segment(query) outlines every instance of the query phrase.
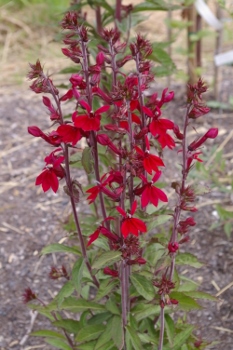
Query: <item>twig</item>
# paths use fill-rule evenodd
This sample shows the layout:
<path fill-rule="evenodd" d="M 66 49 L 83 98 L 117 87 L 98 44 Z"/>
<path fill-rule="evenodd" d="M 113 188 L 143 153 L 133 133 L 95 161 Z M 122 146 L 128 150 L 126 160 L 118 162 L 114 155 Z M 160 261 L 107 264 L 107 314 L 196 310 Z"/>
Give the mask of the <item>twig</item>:
<path fill-rule="evenodd" d="M 38 315 L 38 313 L 39 312 L 35 311 L 30 310 L 31 319 L 30 324 L 26 333 L 21 340 L 19 344 L 21 345 L 21 346 L 25 344 L 32 330 L 36 319 Z"/>
<path fill-rule="evenodd" d="M 231 287 L 233 286 L 233 281 L 230 283 L 222 289 L 216 294 L 216 297 L 220 296 L 222 294 Z"/>
<path fill-rule="evenodd" d="M 221 331 L 231 333 L 233 333 L 233 330 L 232 330 L 222 327 L 211 326 L 211 328 Z"/>

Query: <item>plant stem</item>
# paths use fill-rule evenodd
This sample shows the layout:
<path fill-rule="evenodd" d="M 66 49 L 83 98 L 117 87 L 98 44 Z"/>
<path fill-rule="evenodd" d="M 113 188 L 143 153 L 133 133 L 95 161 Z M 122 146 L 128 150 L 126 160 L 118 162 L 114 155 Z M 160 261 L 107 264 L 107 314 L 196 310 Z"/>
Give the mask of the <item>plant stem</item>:
<path fill-rule="evenodd" d="M 163 348 L 164 331 L 164 308 L 161 308 L 160 315 L 160 334 L 159 343 L 158 350 L 162 350 Z"/>
<path fill-rule="evenodd" d="M 82 254 L 86 265 L 89 272 L 94 283 L 97 287 L 99 287 L 99 283 L 95 276 L 93 274 L 91 266 L 89 260 L 87 256 L 87 253 L 83 237 L 81 230 L 77 213 L 76 206 L 73 194 L 72 181 L 71 182 L 69 163 L 69 156 L 68 147 L 69 146 L 65 145 L 64 151 L 66 170 L 66 181 L 68 189 L 69 189 L 71 206 L 72 206 L 72 210 L 76 227 L 78 236 L 80 242 Z"/>
<path fill-rule="evenodd" d="M 73 187 L 71 178 L 70 173 L 69 157 L 69 153 L 68 146 L 65 144 L 63 149 L 65 161 L 66 182 L 69 192 L 71 205 L 78 236 L 81 247 L 82 254 L 86 265 L 94 284 L 98 287 L 99 283 L 95 276 L 93 275 L 91 266 L 88 258 L 84 241 L 79 222 L 73 193 Z M 48 79 L 50 89 L 56 104 L 59 111 L 61 123 L 63 124 L 63 116 L 61 108 L 59 99 L 57 97 L 49 80 Z"/>
<path fill-rule="evenodd" d="M 116 7 L 115 16 L 115 20 L 119 21 L 120 23 L 121 21 L 121 0 L 116 0 Z M 115 21 L 115 25 L 117 28 L 117 25 Z"/>

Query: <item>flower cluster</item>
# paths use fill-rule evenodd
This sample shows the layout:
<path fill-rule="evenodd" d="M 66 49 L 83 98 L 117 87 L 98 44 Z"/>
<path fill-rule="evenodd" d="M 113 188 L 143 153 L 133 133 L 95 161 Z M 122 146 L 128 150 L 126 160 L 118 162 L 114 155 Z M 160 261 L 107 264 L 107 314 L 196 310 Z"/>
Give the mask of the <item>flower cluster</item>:
<path fill-rule="evenodd" d="M 180 245 L 189 240 L 188 232 L 195 222 L 192 216 L 182 217 L 183 212 L 193 213 L 197 210 L 195 206 L 196 193 L 194 187 L 186 185 L 186 179 L 196 160 L 202 163 L 200 147 L 209 139 L 214 139 L 219 131 L 214 127 L 188 145 L 186 143 L 186 130 L 190 121 L 207 113 L 209 109 L 203 105 L 202 95 L 207 89 L 201 78 L 196 85 L 188 85 L 187 113 L 183 130 L 173 121 L 162 116 L 164 106 L 173 100 L 175 92 L 164 89 L 161 94 L 155 93 L 147 98 L 145 92 L 154 78 L 149 59 L 153 49 L 148 40 L 139 35 L 130 45 L 130 54 L 124 55 L 126 43 L 120 41 L 120 32 L 116 29 L 105 29 L 100 33 L 103 42 L 99 45 L 94 64 L 90 64 L 88 47 L 89 41 L 87 28 L 79 23 L 78 13 L 68 12 L 61 23 L 65 32 L 63 54 L 79 66 L 79 72 L 71 75 L 68 88 L 60 94 L 50 77 L 46 76 L 39 61 L 30 65 L 29 78 L 33 80 L 31 88 L 36 93 L 48 93 L 52 95 L 53 102 L 46 95 L 42 97 L 43 104 L 47 109 L 54 129 L 46 135 L 38 126 L 30 126 L 27 131 L 35 137 L 40 137 L 54 150 L 44 159 L 45 165 L 41 173 L 37 176 L 35 184 L 41 185 L 44 192 L 50 189 L 56 193 L 62 180 L 65 180 L 64 190 L 70 197 L 83 256 L 95 285 L 98 286 L 98 281 L 91 271 L 86 251 L 101 236 L 105 237 L 110 249 L 119 251 L 126 270 L 133 264 L 142 265 L 148 263 L 144 258 L 140 240 L 141 236 L 147 232 L 146 211 L 149 204 L 156 208 L 161 203 L 168 203 L 168 198 L 158 181 L 162 175 L 162 169 L 166 166 L 162 156 L 163 150 L 167 148 L 173 150 L 177 144 L 182 145 L 181 151 L 183 158 L 182 181 L 172 184 L 178 198 L 173 217 L 174 223 L 170 240 L 166 242 L 167 253 L 172 261 L 169 274 L 162 274 L 162 278 L 153 283 L 158 290 L 161 308 L 179 302 L 168 297 L 175 285 L 172 281 L 174 270 L 174 260 Z M 95 209 L 98 222 L 96 228 L 92 229 L 86 243 L 82 234 L 75 205 L 79 200 L 82 187 L 76 180 L 71 178 L 70 165 L 70 155 L 82 151 L 82 164 L 89 176 L 89 187 L 86 191 L 86 201 Z M 53 267 L 49 276 L 54 279 L 61 277 L 69 278 L 66 270 Z M 103 273 L 117 279 L 120 275 L 119 266 L 103 268 Z M 136 68 L 127 75 L 121 69 L 128 61 L 133 61 Z M 63 104 L 69 102 L 74 103 L 69 116 L 63 116 Z M 81 139 L 86 145 L 86 149 L 79 149 Z M 111 74 L 111 84 L 106 83 L 107 76 Z M 104 157 L 108 159 L 108 165 L 102 161 Z M 31 293 L 28 299 L 33 298 Z"/>

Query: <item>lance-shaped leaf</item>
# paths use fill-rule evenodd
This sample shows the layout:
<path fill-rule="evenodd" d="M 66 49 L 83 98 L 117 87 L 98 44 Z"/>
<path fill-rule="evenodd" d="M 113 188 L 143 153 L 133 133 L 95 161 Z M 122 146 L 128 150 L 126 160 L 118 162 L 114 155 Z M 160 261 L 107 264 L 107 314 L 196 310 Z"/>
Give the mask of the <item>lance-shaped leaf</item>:
<path fill-rule="evenodd" d="M 203 266 L 203 263 L 199 262 L 197 258 L 197 257 L 190 253 L 179 253 L 176 257 L 176 264 L 179 265 L 188 265 L 197 268 L 199 268 Z"/>
<path fill-rule="evenodd" d="M 101 325 L 101 324 L 99 325 L 94 325 L 86 326 L 79 331 L 75 339 L 76 341 L 81 342 L 93 340 L 98 338 L 101 333 L 105 330 L 105 325 Z"/>
<path fill-rule="evenodd" d="M 62 252 L 72 253 L 76 255 L 81 255 L 80 251 L 75 247 L 71 247 L 63 245 L 64 244 L 55 243 L 47 246 L 42 249 L 41 254 L 43 255 L 51 253 Z"/>
<path fill-rule="evenodd" d="M 92 266 L 93 269 L 98 269 L 102 268 L 106 266 L 108 266 L 120 260 L 122 253 L 119 251 L 109 251 L 101 254 L 94 262 Z"/>
<path fill-rule="evenodd" d="M 146 300 L 152 300 L 155 296 L 155 291 L 151 281 L 148 280 L 145 276 L 134 273 L 135 274 L 132 274 L 130 278 L 132 283 L 136 289 L 139 294 L 143 296 Z"/>

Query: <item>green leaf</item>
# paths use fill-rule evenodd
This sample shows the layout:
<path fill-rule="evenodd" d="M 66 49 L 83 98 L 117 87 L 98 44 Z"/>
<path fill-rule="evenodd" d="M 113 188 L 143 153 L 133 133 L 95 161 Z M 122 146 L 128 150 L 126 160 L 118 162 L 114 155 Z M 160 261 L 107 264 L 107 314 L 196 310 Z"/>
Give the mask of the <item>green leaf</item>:
<path fill-rule="evenodd" d="M 92 341 L 85 343 L 78 346 L 78 350 L 93 350 L 95 348 L 96 342 L 97 341 Z"/>
<path fill-rule="evenodd" d="M 141 303 L 137 305 L 131 310 L 137 321 L 139 321 L 151 316 L 153 316 L 153 317 L 160 314 L 160 306 L 158 305 L 150 305 Z"/>
<path fill-rule="evenodd" d="M 93 161 L 92 148 L 90 147 L 85 147 L 82 153 L 82 157 L 81 162 L 83 166 L 83 167 L 87 174 L 91 174 L 93 171 Z"/>
<path fill-rule="evenodd" d="M 150 301 L 151 300 L 155 297 L 155 292 L 154 288 L 152 284 L 152 281 L 147 281 L 149 280 L 145 277 L 141 275 L 134 273 L 133 273 L 130 278 L 132 283 L 136 289 L 138 293 L 144 297 L 145 299 Z"/>
<path fill-rule="evenodd" d="M 169 294 L 170 298 L 178 300 L 179 304 L 178 305 L 179 309 L 183 310 L 184 311 L 188 311 L 194 309 L 201 309 L 202 307 L 192 298 L 181 292 L 173 292 Z"/>
<path fill-rule="evenodd" d="M 183 283 L 179 286 L 178 291 L 181 292 L 188 292 L 197 290 L 198 286 L 195 282 L 189 281 L 187 281 Z"/>
<path fill-rule="evenodd" d="M 72 282 L 73 282 L 76 289 L 79 295 L 81 292 L 82 287 L 81 283 L 83 275 L 83 271 L 85 264 L 84 260 L 83 258 L 79 258 L 75 263 L 72 270 Z"/>
<path fill-rule="evenodd" d="M 108 265 L 110 265 L 120 260 L 122 253 L 119 251 L 109 251 L 101 254 L 94 262 L 92 266 L 93 269 L 99 269 L 104 267 Z"/>
<path fill-rule="evenodd" d="M 100 324 L 106 321 L 111 317 L 112 317 L 112 314 L 111 313 L 107 311 L 108 312 L 99 313 L 93 316 L 89 319 L 88 320 L 88 325 L 93 325 Z"/>
<path fill-rule="evenodd" d="M 155 266 L 158 261 L 160 260 L 163 255 L 165 255 L 165 249 L 161 244 L 157 243 L 151 244 L 149 242 L 148 248 L 145 253 L 145 257 L 148 262 L 152 265 L 150 266 Z"/>
<path fill-rule="evenodd" d="M 175 67 L 173 62 L 171 58 L 166 51 L 161 48 L 157 47 L 154 47 L 153 49 L 153 53 L 151 54 L 149 58 L 154 61 L 157 62 L 161 63 L 163 66 L 167 66 L 173 68 Z"/>
<path fill-rule="evenodd" d="M 112 290 L 119 284 L 119 280 L 117 279 L 110 279 L 108 278 L 102 281 L 101 280 L 100 286 L 96 295 L 95 300 L 96 301 L 97 301 L 103 298 L 104 296 L 109 295 Z"/>
<path fill-rule="evenodd" d="M 32 303 L 30 303 L 27 305 L 30 309 L 35 310 L 37 310 L 38 313 L 46 317 L 52 322 L 54 321 L 54 317 L 48 309 L 47 307 L 42 307 L 41 305 L 37 305 Z M 57 309 L 57 306 L 55 306 L 55 309 Z"/>
<path fill-rule="evenodd" d="M 48 344 L 52 345 L 57 348 L 63 350 L 72 350 L 72 348 L 66 343 L 59 339 L 55 339 L 49 338 L 50 339 L 45 339 L 45 340 Z"/>
<path fill-rule="evenodd" d="M 52 323 L 55 327 L 62 328 L 69 332 L 70 333 L 77 334 L 80 329 L 81 326 L 79 321 L 71 319 L 61 319 L 63 320 L 56 321 Z"/>
<path fill-rule="evenodd" d="M 55 299 L 56 299 L 58 307 L 59 309 L 61 306 L 61 305 L 65 298 L 69 297 L 73 292 L 74 290 L 75 289 L 73 284 L 72 281 L 68 281 L 63 285 L 58 294 L 57 294 Z"/>
<path fill-rule="evenodd" d="M 126 327 L 126 333 L 128 334 L 134 348 L 134 350 L 141 350 L 143 349 L 140 338 L 139 337 L 135 330 L 128 325 Z"/>
<path fill-rule="evenodd" d="M 199 268 L 203 266 L 203 263 L 199 262 L 197 258 L 193 254 L 189 253 L 179 253 L 176 257 L 176 264 L 179 265 L 188 265 L 197 268 Z"/>
<path fill-rule="evenodd" d="M 99 311 L 105 310 L 105 306 L 100 304 L 82 299 L 77 299 L 74 297 L 67 297 L 63 302 L 61 306 L 61 309 L 69 310 L 71 312 L 83 312 L 83 311 L 91 309 L 91 310 L 96 311 L 101 310 Z"/>
<path fill-rule="evenodd" d="M 224 231 L 226 234 L 228 238 L 229 240 L 231 236 L 233 231 L 233 226 L 231 222 L 226 222 L 224 225 Z"/>
<path fill-rule="evenodd" d="M 181 347 L 186 341 L 192 333 L 195 326 L 189 325 L 187 327 L 178 334 L 175 336 L 172 350 L 180 350 Z"/>
<path fill-rule="evenodd" d="M 180 9 L 181 7 L 177 5 L 171 5 L 162 0 L 154 0 L 153 2 L 149 1 L 142 3 L 139 4 L 135 6 L 134 5 L 133 12 L 152 11 L 168 11 L 169 7 L 171 10 Z"/>
<path fill-rule="evenodd" d="M 42 255 L 49 254 L 49 253 L 64 252 L 72 253 L 77 255 L 81 255 L 80 251 L 75 247 L 71 247 L 63 245 L 64 244 L 55 243 L 53 244 L 51 244 L 43 248 L 41 252 Z"/>
<path fill-rule="evenodd" d="M 101 349 L 106 344 L 111 340 L 111 333 L 112 323 L 112 319 L 113 318 L 109 319 L 106 325 L 105 330 L 100 336 L 97 341 L 96 345 L 94 349 L 97 350 Z"/>
<path fill-rule="evenodd" d="M 124 338 L 122 321 L 120 316 L 115 315 L 114 317 L 113 315 L 112 321 L 111 336 L 115 345 L 119 350 L 123 348 L 124 344 Z"/>
<path fill-rule="evenodd" d="M 101 333 L 105 330 L 106 326 L 104 325 L 89 325 L 79 331 L 75 339 L 76 341 L 81 342 L 93 340 L 97 339 Z"/>
<path fill-rule="evenodd" d="M 161 225 L 166 223 L 167 222 L 171 219 L 171 215 L 159 215 L 159 216 L 153 219 L 153 221 L 149 222 L 147 225 L 147 233 L 148 233 L 154 229 L 155 228 Z"/>
<path fill-rule="evenodd" d="M 63 335 L 57 332 L 50 330 L 37 330 L 39 331 L 35 331 L 29 334 L 32 336 L 35 336 L 48 337 L 64 339 L 67 339 Z"/>
<path fill-rule="evenodd" d="M 117 305 L 113 299 L 111 297 L 106 303 L 105 305 L 106 309 L 112 313 L 112 314 L 116 315 L 120 315 L 120 311 Z"/>
<path fill-rule="evenodd" d="M 185 291 L 184 294 L 192 298 L 197 299 L 205 299 L 213 301 L 218 301 L 218 298 L 217 298 L 213 296 L 208 293 L 197 291 Z"/>
<path fill-rule="evenodd" d="M 169 316 L 171 315 L 165 314 L 165 328 L 168 340 L 171 346 L 172 345 L 173 345 L 175 330 L 175 325 L 173 319 Z"/>

